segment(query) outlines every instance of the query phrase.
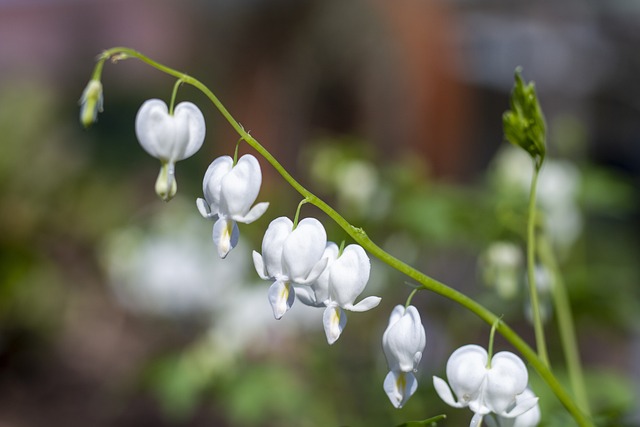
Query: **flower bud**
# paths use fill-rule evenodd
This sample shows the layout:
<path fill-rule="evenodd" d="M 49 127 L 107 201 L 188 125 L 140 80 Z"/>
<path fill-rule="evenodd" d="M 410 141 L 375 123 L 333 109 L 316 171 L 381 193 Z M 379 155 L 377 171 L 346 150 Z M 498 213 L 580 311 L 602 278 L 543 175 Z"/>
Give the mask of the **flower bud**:
<path fill-rule="evenodd" d="M 97 121 L 97 113 L 103 111 L 103 94 L 102 85 L 99 80 L 91 79 L 85 88 L 79 102 L 81 107 L 80 110 L 80 121 L 85 128 L 87 128 Z"/>
<path fill-rule="evenodd" d="M 506 139 L 514 145 L 520 147 L 529 153 L 536 163 L 536 167 L 540 169 L 546 153 L 546 127 L 545 120 L 536 95 L 534 84 L 531 82 L 527 84 L 524 83 L 521 76 L 521 69 L 518 67 L 515 72 L 515 82 L 512 91 L 510 100 L 511 110 L 505 112 L 503 116 L 503 128 Z"/>

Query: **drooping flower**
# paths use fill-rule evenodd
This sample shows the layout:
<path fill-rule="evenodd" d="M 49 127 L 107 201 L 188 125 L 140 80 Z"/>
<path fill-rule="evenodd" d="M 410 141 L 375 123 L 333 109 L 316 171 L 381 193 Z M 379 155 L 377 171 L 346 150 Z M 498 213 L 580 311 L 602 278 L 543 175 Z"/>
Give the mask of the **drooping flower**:
<path fill-rule="evenodd" d="M 326 247 L 322 258 L 327 260 L 326 267 L 320 276 L 309 286 L 298 287 L 296 291 L 298 297 L 304 304 L 319 307 L 326 307 L 323 316 L 323 323 L 328 343 L 332 344 L 338 339 L 346 325 L 347 317 L 344 310 L 359 312 L 367 311 L 377 306 L 382 298 L 375 296 L 370 296 L 355 304 L 355 300 L 362 292 L 366 286 L 370 275 L 370 261 L 363 248 L 355 244 L 348 245 L 341 253 L 337 245 L 330 241 Z"/>
<path fill-rule="evenodd" d="M 248 224 L 258 219 L 268 208 L 269 203 L 263 202 L 251 207 L 255 201 L 260 189 L 262 176 L 260 166 L 257 159 L 253 155 L 245 154 L 234 166 L 232 157 L 223 156 L 216 159 L 210 164 L 204 176 L 203 187 L 204 198 L 197 198 L 197 206 L 202 216 L 206 218 L 215 220 L 213 231 L 213 241 L 216 246 L 220 257 L 224 259 L 232 248 L 236 247 L 239 237 L 237 222 Z"/>
<path fill-rule="evenodd" d="M 197 152 L 203 143 L 205 135 L 205 122 L 202 113 L 192 102 L 182 102 L 175 107 L 173 114 L 169 114 L 168 107 L 161 99 L 151 99 L 144 102 L 137 113 L 135 129 L 139 144 L 151 155 L 159 159 L 162 165 L 160 173 L 156 182 L 156 192 L 164 201 L 169 201 L 177 193 L 177 184 L 175 178 L 175 163 L 191 156 Z"/>
<path fill-rule="evenodd" d="M 258 274 L 262 279 L 274 281 L 269 290 L 268 296 L 276 319 L 280 319 L 292 305 L 295 299 L 295 290 L 294 285 L 306 285 L 317 279 L 327 265 L 327 259 L 322 258 L 327 240 L 325 229 L 317 219 L 309 218 L 302 219 L 294 230 L 292 221 L 285 217 L 279 217 L 271 222 L 265 234 L 262 244 L 262 255 L 253 250 L 253 258 L 255 267 Z"/>
<path fill-rule="evenodd" d="M 397 305 L 393 310 L 390 316 L 389 323 L 383 335 L 382 342 L 384 352 L 390 371 L 384 379 L 384 389 L 393 405 L 397 408 L 401 408 L 414 393 L 417 389 L 417 380 L 414 374 L 421 359 L 426 343 L 426 334 L 417 309 L 413 305 L 406 308 L 402 305 Z"/>
<path fill-rule="evenodd" d="M 444 402 L 455 408 L 469 407 L 475 414 L 470 425 L 476 425 L 481 421 L 483 416 L 492 412 L 502 417 L 513 418 L 531 409 L 538 402 L 536 397 L 516 401 L 517 396 L 522 394 L 527 387 L 528 379 L 528 373 L 526 367 L 520 358 L 511 352 L 505 351 L 495 354 L 489 362 L 486 349 L 476 345 L 466 345 L 456 350 L 450 357 L 447 363 L 446 372 L 451 390 L 444 380 L 434 376 L 433 381 L 435 389 Z M 456 395 L 457 400 L 452 396 L 451 388 Z"/>
<path fill-rule="evenodd" d="M 97 114 L 103 111 L 103 88 L 101 83 L 99 80 L 91 79 L 85 88 L 80 99 L 80 120 L 84 127 L 87 128 L 97 121 Z"/>

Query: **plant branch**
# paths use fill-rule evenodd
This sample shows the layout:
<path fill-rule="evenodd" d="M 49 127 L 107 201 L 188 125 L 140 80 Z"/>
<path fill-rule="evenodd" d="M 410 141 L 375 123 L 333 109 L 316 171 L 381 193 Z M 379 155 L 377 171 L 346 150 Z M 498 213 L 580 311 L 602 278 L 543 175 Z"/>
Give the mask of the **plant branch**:
<path fill-rule="evenodd" d="M 167 74 L 182 80 L 186 84 L 190 84 L 204 93 L 239 135 L 243 139 L 263 157 L 284 179 L 290 185 L 304 197 L 307 202 L 316 206 L 334 221 L 361 246 L 372 255 L 421 284 L 424 289 L 429 290 L 456 302 L 475 314 L 491 326 L 500 318 L 466 295 L 430 277 L 391 255 L 375 244 L 367 235 L 363 229 L 353 226 L 335 210 L 296 181 L 272 155 L 235 120 L 210 89 L 196 79 L 161 64 L 132 49 L 124 47 L 117 47 L 104 51 L 99 58 L 100 63 L 110 58 L 116 61 L 134 57 Z M 571 397 L 551 372 L 547 365 L 525 341 L 504 322 L 500 321 L 496 329 L 502 336 L 514 346 L 540 375 L 580 426 L 593 426 L 592 422 L 578 407 Z M 96 66 L 103 67 L 101 63 Z"/>

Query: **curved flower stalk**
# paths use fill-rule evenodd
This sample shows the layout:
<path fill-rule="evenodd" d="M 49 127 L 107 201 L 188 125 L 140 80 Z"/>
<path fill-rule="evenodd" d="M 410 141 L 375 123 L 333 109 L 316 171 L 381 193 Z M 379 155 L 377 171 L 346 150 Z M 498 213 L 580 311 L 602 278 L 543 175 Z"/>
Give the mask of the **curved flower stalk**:
<path fill-rule="evenodd" d="M 447 377 L 451 388 L 440 378 L 433 376 L 433 383 L 437 393 L 445 403 L 455 408 L 469 407 L 475 414 L 469 426 L 479 425 L 484 415 L 491 413 L 507 418 L 514 418 L 526 412 L 537 404 L 537 397 L 524 398 L 517 401 L 517 397 L 525 391 L 528 381 L 528 372 L 522 360 L 513 353 L 505 351 L 495 354 L 489 362 L 486 349 L 476 345 L 466 345 L 456 350 L 449 358 L 446 368 Z M 457 400 L 453 396 L 451 390 L 455 393 Z"/>
<path fill-rule="evenodd" d="M 191 156 L 197 152 L 203 144 L 205 136 L 205 120 L 200 110 L 193 103 L 185 102 L 178 104 L 172 114 L 168 110 L 166 103 L 158 99 L 151 99 L 144 102 L 137 113 L 135 127 L 136 134 L 140 144 L 150 155 L 159 159 L 162 165 L 155 187 L 157 195 L 167 202 L 174 197 L 177 191 L 177 184 L 175 178 L 175 163 Z"/>
<path fill-rule="evenodd" d="M 301 302 L 307 305 L 326 308 L 323 315 L 324 330 L 329 344 L 333 344 L 340 336 L 347 323 L 347 317 L 344 311 L 363 312 L 376 307 L 382 299 L 376 296 L 370 296 L 355 304 L 355 300 L 362 292 L 366 286 L 370 275 L 370 260 L 361 246 L 354 244 L 348 245 L 341 253 L 337 245 L 332 242 L 328 242 L 324 251 L 323 258 L 327 260 L 326 267 L 320 276 L 309 286 L 301 286 L 297 288 L 296 293 Z"/>
<path fill-rule="evenodd" d="M 453 301 L 476 315 L 483 321 L 490 325 L 495 324 L 499 317 L 478 302 L 457 290 L 416 269 L 385 251 L 368 237 L 364 230 L 351 224 L 332 207 L 312 193 L 300 183 L 278 162 L 276 158 L 245 130 L 210 89 L 199 80 L 185 73 L 160 63 L 133 49 L 121 46 L 107 49 L 99 55 L 91 78 L 99 81 L 104 63 L 109 60 L 114 63 L 131 58 L 139 60 L 151 67 L 180 80 L 181 83 L 190 85 L 201 91 L 212 103 L 243 140 L 259 153 L 284 179 L 288 183 L 305 198 L 306 202 L 314 205 L 326 214 L 356 242 L 362 246 L 370 255 L 374 256 L 421 285 L 421 289 L 429 290 Z M 587 410 L 583 411 L 574 398 L 558 380 L 549 367 L 546 359 L 540 355 L 519 335 L 507 323 L 501 322 L 497 330 L 527 361 L 537 372 L 566 409 L 580 426 L 588 427 L 595 426 Z M 542 160 L 539 151 L 537 160 Z"/>
<path fill-rule="evenodd" d="M 326 231 L 320 222 L 313 218 L 304 218 L 294 230 L 294 224 L 289 218 L 279 217 L 271 222 L 265 234 L 262 244 L 262 255 L 253 250 L 253 260 L 258 275 L 265 280 L 274 280 L 268 293 L 275 319 L 280 319 L 293 305 L 295 298 L 295 290 L 294 285 L 303 285 L 310 284 L 318 278 L 327 265 L 327 259 L 322 257 L 327 242 Z"/>
<path fill-rule="evenodd" d="M 239 237 L 237 222 L 248 224 L 256 220 L 263 215 L 270 203 L 262 202 L 251 207 L 256 199 L 260 189 L 262 177 L 259 162 L 253 155 L 247 154 L 240 158 L 235 165 L 232 158 L 228 156 L 223 156 L 216 159 L 211 163 L 206 172 L 203 181 L 203 188 L 204 198 L 198 198 L 196 203 L 199 211 L 204 218 L 215 220 L 213 228 L 213 241 L 216 246 L 220 257 L 225 258 L 231 249 L 237 245 Z"/>
<path fill-rule="evenodd" d="M 383 335 L 382 342 L 384 352 L 390 371 L 385 378 L 383 387 L 391 402 L 397 408 L 401 408 L 414 393 L 417 389 L 417 381 L 414 374 L 421 359 L 426 343 L 426 334 L 417 309 L 413 306 L 404 307 L 403 305 L 397 305 L 393 310 L 390 316 L 389 323 Z"/>

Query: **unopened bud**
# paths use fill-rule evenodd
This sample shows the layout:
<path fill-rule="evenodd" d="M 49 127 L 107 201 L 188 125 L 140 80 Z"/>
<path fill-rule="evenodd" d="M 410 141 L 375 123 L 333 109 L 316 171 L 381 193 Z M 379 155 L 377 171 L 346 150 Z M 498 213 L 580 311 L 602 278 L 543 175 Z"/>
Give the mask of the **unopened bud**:
<path fill-rule="evenodd" d="M 80 120 L 83 126 L 87 128 L 95 122 L 97 121 L 97 113 L 103 111 L 103 96 L 102 85 L 100 81 L 92 79 L 85 88 L 79 102 L 81 107 L 80 112 Z"/>
<path fill-rule="evenodd" d="M 521 69 L 518 67 L 515 72 L 515 81 L 510 98 L 511 110 L 505 112 L 503 116 L 503 128 L 506 139 L 511 143 L 522 148 L 529 153 L 536 163 L 536 168 L 540 168 L 544 159 L 546 151 L 546 126 L 544 117 L 537 98 L 534 85 L 532 82 L 525 84 L 521 76 Z"/>

